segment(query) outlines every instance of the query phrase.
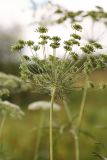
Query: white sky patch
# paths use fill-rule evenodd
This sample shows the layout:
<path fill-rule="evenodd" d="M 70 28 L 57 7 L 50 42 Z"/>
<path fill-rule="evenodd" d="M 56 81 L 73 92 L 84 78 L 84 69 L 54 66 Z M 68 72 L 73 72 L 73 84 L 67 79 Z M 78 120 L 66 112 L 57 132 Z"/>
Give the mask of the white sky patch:
<path fill-rule="evenodd" d="M 76 10 L 80 10 L 81 9 L 85 10 L 94 9 L 96 5 L 102 6 L 105 10 L 107 10 L 107 6 L 106 3 L 107 5 L 107 0 L 51 0 L 51 2 L 53 2 L 57 4 L 61 5 L 69 9 Z"/>
<path fill-rule="evenodd" d="M 17 24 L 21 24 L 26 23 L 27 19 L 27 16 L 26 19 L 23 13 L 25 7 L 26 9 L 26 0 L 0 0 L 0 26 L 3 27 L 10 27 L 16 23 Z"/>
<path fill-rule="evenodd" d="M 28 11 L 27 13 L 26 11 L 30 10 L 30 5 L 29 5 L 30 0 L 0 0 L 0 26 L 3 27 L 1 26 L 8 28 L 6 27 L 10 27 L 16 23 L 17 24 L 25 25 L 29 23 L 31 16 Z M 76 10 L 85 9 L 83 10 L 94 9 L 96 5 L 100 5 L 101 6 L 106 10 L 107 10 L 107 4 L 106 6 L 107 0 L 50 0 L 50 1 L 54 3 L 59 4 L 69 9 Z M 35 1 L 37 5 L 41 5 L 48 1 L 48 0 L 33 0 Z"/>

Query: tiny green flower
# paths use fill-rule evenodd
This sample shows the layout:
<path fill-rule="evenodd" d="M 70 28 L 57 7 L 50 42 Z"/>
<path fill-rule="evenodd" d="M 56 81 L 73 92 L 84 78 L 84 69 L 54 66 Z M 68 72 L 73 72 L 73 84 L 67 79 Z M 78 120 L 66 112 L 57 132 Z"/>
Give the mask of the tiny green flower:
<path fill-rule="evenodd" d="M 79 57 L 78 54 L 75 52 L 71 52 L 69 53 L 75 62 L 76 61 L 80 58 Z"/>
<path fill-rule="evenodd" d="M 79 41 L 78 41 L 74 39 L 70 39 L 70 40 L 73 46 L 74 45 L 80 46 L 80 45 Z"/>
<path fill-rule="evenodd" d="M 58 14 L 63 13 L 63 11 L 59 8 L 54 12 Z"/>
<path fill-rule="evenodd" d="M 72 45 L 72 41 L 70 40 L 66 40 L 68 41 L 64 41 L 64 44 L 68 46 L 71 46 Z"/>
<path fill-rule="evenodd" d="M 78 34 L 72 33 L 74 34 L 69 35 L 75 39 L 81 40 L 81 36 L 78 35 Z"/>
<path fill-rule="evenodd" d="M 45 41 L 46 40 L 51 38 L 47 35 L 40 35 L 40 37 L 38 37 Z"/>
<path fill-rule="evenodd" d="M 34 41 L 30 40 L 25 43 L 29 46 L 33 46 L 34 45 Z"/>
<path fill-rule="evenodd" d="M 53 43 L 51 43 L 50 46 L 51 47 L 54 49 L 59 48 L 60 44 L 61 43 L 55 42 Z"/>
<path fill-rule="evenodd" d="M 48 32 L 48 29 L 45 27 L 39 27 L 35 30 L 38 32 L 43 34 L 44 33 Z"/>
<path fill-rule="evenodd" d="M 39 42 L 40 45 L 44 45 L 48 43 L 48 41 L 47 40 L 43 40 Z"/>
<path fill-rule="evenodd" d="M 28 61 L 30 60 L 30 57 L 26 55 L 23 55 L 23 58 Z"/>
<path fill-rule="evenodd" d="M 50 39 L 55 42 L 59 42 L 61 39 L 61 38 L 57 36 L 54 36 L 51 38 Z"/>
<path fill-rule="evenodd" d="M 72 51 L 72 49 L 69 45 L 65 45 L 64 48 L 66 51 Z"/>
<path fill-rule="evenodd" d="M 97 42 L 93 42 L 95 43 L 92 43 L 95 48 L 98 49 L 103 49 L 102 45 Z"/>
<path fill-rule="evenodd" d="M 82 29 L 82 26 L 78 24 L 74 24 L 73 27 L 73 29 L 77 30 L 75 31 L 80 31 L 81 33 Z"/>
<path fill-rule="evenodd" d="M 24 45 L 20 44 L 16 44 L 11 47 L 11 51 L 14 53 L 15 52 L 21 51 L 24 47 Z"/>
<path fill-rule="evenodd" d="M 26 41 L 22 40 L 18 40 L 18 42 L 16 43 L 23 45 L 27 44 L 26 43 Z"/>
<path fill-rule="evenodd" d="M 39 50 L 41 48 L 37 45 L 36 45 L 34 46 L 33 47 L 33 48 L 35 52 Z"/>

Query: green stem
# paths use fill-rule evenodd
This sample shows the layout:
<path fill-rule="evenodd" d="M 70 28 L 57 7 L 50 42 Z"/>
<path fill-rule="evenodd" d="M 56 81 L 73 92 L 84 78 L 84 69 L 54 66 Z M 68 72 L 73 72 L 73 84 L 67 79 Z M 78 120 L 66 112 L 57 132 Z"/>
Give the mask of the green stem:
<path fill-rule="evenodd" d="M 50 145 L 50 160 L 53 160 L 53 132 L 52 134 L 53 130 L 53 126 L 52 128 L 53 122 L 53 108 L 55 93 L 55 89 L 57 88 L 52 88 L 51 93 L 51 101 L 50 114 L 50 122 L 49 129 L 50 127 L 49 131 L 49 135 Z"/>
<path fill-rule="evenodd" d="M 87 92 L 87 77 L 86 79 L 86 83 L 84 89 L 81 103 L 79 115 L 76 128 L 75 128 L 73 132 L 75 145 L 75 152 L 76 160 L 79 160 L 80 159 L 79 150 L 80 150 L 79 147 L 79 131 L 80 127 L 84 112 L 86 98 Z"/>
<path fill-rule="evenodd" d="M 64 108 L 69 122 L 71 123 L 72 122 L 72 118 L 70 112 L 70 110 L 65 100 L 63 100 Z"/>
<path fill-rule="evenodd" d="M 85 103 L 86 99 L 87 91 L 87 82 L 88 76 L 86 79 L 86 84 L 85 85 L 83 94 L 81 103 L 79 115 L 77 123 L 77 126 L 74 128 L 72 128 L 72 134 L 74 138 L 75 148 L 75 159 L 78 160 L 80 159 L 79 152 L 79 130 L 82 119 L 84 112 Z M 72 118 L 68 107 L 65 101 L 63 101 L 65 109 L 69 122 L 73 121 L 72 120 Z"/>
<path fill-rule="evenodd" d="M 75 150 L 75 160 L 79 160 L 79 146 L 78 135 L 78 131 L 77 133 L 76 129 L 72 128 L 72 134 L 74 138 Z M 72 118 L 70 112 L 70 111 L 65 100 L 63 100 L 65 111 L 68 118 L 68 120 L 71 124 L 72 121 Z"/>
<path fill-rule="evenodd" d="M 46 61 L 46 56 L 45 49 L 45 45 L 42 45 L 43 53 L 44 58 Z"/>
<path fill-rule="evenodd" d="M 3 117 L 1 121 L 0 128 L 0 138 L 1 138 L 3 130 L 3 129 L 6 119 L 7 116 L 5 115 L 7 114 L 3 115 Z"/>
<path fill-rule="evenodd" d="M 56 57 L 56 49 L 53 49 L 53 56 Z"/>
<path fill-rule="evenodd" d="M 84 88 L 83 95 L 80 108 L 78 119 L 77 123 L 77 127 L 79 130 L 83 116 L 84 112 L 85 104 L 87 92 L 87 81 L 86 79 L 86 83 Z"/>
<path fill-rule="evenodd" d="M 73 129 L 72 133 L 74 137 L 75 149 L 75 159 L 77 160 L 81 159 L 79 157 L 79 141 L 78 132 L 74 130 Z"/>
<path fill-rule="evenodd" d="M 37 138 L 36 147 L 35 151 L 34 160 L 37 160 L 38 159 L 38 155 L 40 144 L 41 138 L 42 130 L 44 119 L 44 111 L 42 111 L 39 125 L 38 129 Z"/>

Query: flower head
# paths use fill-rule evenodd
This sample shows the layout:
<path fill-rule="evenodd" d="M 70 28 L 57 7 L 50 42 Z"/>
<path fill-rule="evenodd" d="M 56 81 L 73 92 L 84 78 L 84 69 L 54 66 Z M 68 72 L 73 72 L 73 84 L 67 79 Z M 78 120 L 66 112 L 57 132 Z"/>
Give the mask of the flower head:
<path fill-rule="evenodd" d="M 21 110 L 19 106 L 14 104 L 7 101 L 0 101 L 0 114 L 3 115 L 10 116 L 8 117 L 15 118 L 22 118 L 20 117 L 24 116 L 24 112 Z"/>
<path fill-rule="evenodd" d="M 40 109 L 45 110 L 49 110 L 51 106 L 51 103 L 47 101 L 38 101 L 34 102 L 30 104 L 29 103 L 28 109 L 33 111 L 34 110 L 39 110 Z M 58 104 L 54 103 L 53 108 L 54 111 L 59 111 L 61 108 Z"/>
<path fill-rule="evenodd" d="M 76 88 L 75 85 L 77 81 L 81 78 L 85 77 L 97 69 L 106 67 L 106 58 L 107 56 L 100 56 L 96 58 L 94 54 L 96 50 L 98 50 L 102 49 L 101 45 L 98 43 L 88 43 L 82 46 L 81 43 L 81 37 L 77 34 L 72 33 L 74 34 L 71 34 L 72 38 L 69 39 L 64 41 L 62 45 L 58 42 L 62 39 L 61 38 L 57 36 L 55 36 L 48 38 L 48 35 L 44 35 L 40 36 L 40 40 L 42 38 L 44 42 L 41 47 L 40 41 L 39 43 L 38 41 L 38 47 L 43 49 L 43 59 L 39 58 L 37 50 L 33 52 L 32 56 L 26 59 L 22 54 L 22 62 L 20 67 L 21 71 L 21 74 L 25 81 L 26 81 L 33 84 L 34 87 L 35 85 L 36 91 L 38 87 L 41 92 L 42 89 L 42 92 L 45 91 L 49 93 L 51 92 L 52 88 L 55 88 L 55 91 L 57 95 L 62 95 L 66 93 L 67 92 L 71 91 Z M 63 44 L 64 46 L 64 54 L 63 58 L 59 58 L 56 53 L 57 53 L 57 48 L 60 48 Z M 74 48 L 75 44 L 79 51 L 82 51 L 82 56 L 86 58 L 84 60 L 77 54 L 79 53 L 74 51 Z M 74 24 L 76 25 L 73 25 L 74 30 L 80 31 L 82 30 L 82 26 L 78 24 Z M 50 47 L 50 51 L 54 52 L 48 56 L 47 57 L 47 52 L 45 49 L 46 46 Z M 45 31 L 41 31 L 44 33 L 46 32 L 45 29 L 41 28 Z M 47 37 L 48 39 L 50 41 L 47 41 Z M 32 50 L 33 46 L 31 46 Z"/>

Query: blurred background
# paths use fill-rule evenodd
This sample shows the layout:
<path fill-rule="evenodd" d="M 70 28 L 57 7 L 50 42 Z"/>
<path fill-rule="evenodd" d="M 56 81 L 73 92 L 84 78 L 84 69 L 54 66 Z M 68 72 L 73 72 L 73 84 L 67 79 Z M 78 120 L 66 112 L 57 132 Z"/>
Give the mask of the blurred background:
<path fill-rule="evenodd" d="M 96 10 L 94 6 L 99 6 L 103 7 L 104 11 L 107 12 L 107 4 L 106 0 L 49 0 L 0 0 L 0 72 L 15 75 L 20 77 L 20 73 L 19 68 L 20 60 L 19 56 L 11 53 L 11 46 L 19 39 L 30 40 L 37 40 L 35 32 L 36 27 L 40 25 L 44 25 L 48 27 L 50 35 L 57 35 L 63 38 L 67 38 L 71 31 L 71 22 L 68 21 L 63 23 L 58 23 L 56 21 L 59 15 L 55 14 L 56 9 L 61 7 L 61 9 L 75 12 L 81 10 L 85 11 Z M 48 94 L 36 93 L 29 90 L 19 93 L 11 93 L 10 96 L 4 98 L 14 103 L 19 105 L 26 113 L 23 119 L 21 121 L 8 119 L 5 126 L 2 141 L 6 144 L 9 156 L 16 160 L 33 160 L 34 158 L 35 148 L 37 140 L 37 129 L 41 116 L 41 111 L 37 111 L 33 112 L 27 110 L 29 103 L 40 100 L 49 100 L 50 98 Z M 107 89 L 103 90 L 93 90 L 88 91 L 87 95 L 85 112 L 84 119 L 82 125 L 83 131 L 80 135 L 80 146 L 81 158 L 82 160 L 95 159 L 92 154 L 96 141 L 98 141 L 106 145 L 107 145 Z M 55 160 L 69 160 L 74 159 L 74 142 L 71 134 L 67 132 L 63 134 L 59 133 L 59 131 L 55 130 L 54 137 L 54 148 Z M 84 30 L 83 33 L 84 42 L 91 40 L 98 40 L 103 46 L 103 53 L 107 54 L 107 26 L 102 21 L 95 23 L 93 28 L 91 31 L 92 23 L 90 16 L 81 22 Z M 38 160 L 48 160 L 49 156 L 48 129 L 43 129 L 42 133 Z M 74 117 L 77 113 L 79 109 L 82 96 L 82 91 L 75 91 L 69 95 L 70 99 L 68 102 L 71 113 Z M 67 122 L 67 118 L 62 104 L 59 98 L 57 103 L 61 105 L 61 111 L 54 113 L 54 123 L 64 126 Z M 90 79 L 97 83 L 107 83 L 107 70 L 102 71 L 97 71 L 92 75 L 91 75 Z M 44 125 L 47 125 L 49 120 L 49 114 L 47 110 L 45 115 Z"/>

